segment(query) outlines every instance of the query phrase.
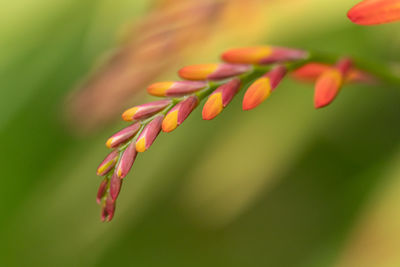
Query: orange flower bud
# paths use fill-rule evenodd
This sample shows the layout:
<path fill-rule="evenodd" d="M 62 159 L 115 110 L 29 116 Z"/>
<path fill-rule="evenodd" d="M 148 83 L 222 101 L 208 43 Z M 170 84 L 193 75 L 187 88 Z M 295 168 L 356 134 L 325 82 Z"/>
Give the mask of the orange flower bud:
<path fill-rule="evenodd" d="M 151 85 L 147 88 L 149 94 L 156 96 L 168 96 L 175 97 L 187 95 L 198 91 L 205 88 L 207 85 L 207 83 L 202 81 L 177 81 L 175 82 L 161 82 L 155 83 Z"/>
<path fill-rule="evenodd" d="M 308 54 L 307 52 L 300 50 L 281 47 L 263 46 L 257 47 L 248 47 L 233 49 L 229 50 L 222 54 L 222 59 L 227 62 L 233 63 L 254 64 L 268 64 L 280 62 L 300 60 L 306 58 Z"/>
<path fill-rule="evenodd" d="M 268 98 L 271 92 L 275 89 L 285 75 L 286 75 L 287 69 L 283 66 L 277 66 L 269 72 L 260 78 L 255 81 L 247 90 L 244 97 L 242 105 L 243 110 L 248 110 L 252 109 L 256 107 L 266 99 Z"/>
<path fill-rule="evenodd" d="M 315 91 L 314 100 L 315 108 L 321 108 L 330 104 L 335 98 L 339 92 L 341 88 L 343 81 L 343 77 L 339 70 L 335 69 L 331 69 L 324 72 L 318 79 L 315 86 Z"/>
<path fill-rule="evenodd" d="M 400 2 L 397 0 L 364 0 L 356 5 L 349 11 L 347 15 L 349 19 L 353 22 L 357 24 L 364 25 L 373 25 L 378 24 L 387 23 L 400 20 Z"/>
<path fill-rule="evenodd" d="M 332 69 L 332 66 L 327 64 L 313 62 L 304 65 L 297 69 L 292 72 L 291 75 L 296 79 L 303 81 L 310 81 L 314 82 L 322 73 L 330 69 Z"/>
<path fill-rule="evenodd" d="M 179 70 L 179 76 L 185 79 L 190 80 L 209 80 L 207 79 L 214 80 L 223 79 L 237 75 L 241 74 L 251 69 L 251 65 L 235 64 L 231 64 L 223 63 L 221 64 L 202 64 L 187 66 Z"/>
<path fill-rule="evenodd" d="M 322 74 L 316 81 L 315 89 L 314 102 L 315 108 L 321 108 L 326 106 L 330 104 L 336 97 L 338 93 L 339 93 L 344 81 L 344 77 L 346 76 L 350 69 L 352 64 L 350 59 L 342 59 L 337 63 L 335 68 L 329 69 Z"/>
<path fill-rule="evenodd" d="M 210 120 L 217 116 L 230 102 L 238 91 L 240 87 L 241 83 L 240 79 L 236 78 L 220 86 L 211 94 L 203 107 L 202 116 L 204 120 Z"/>

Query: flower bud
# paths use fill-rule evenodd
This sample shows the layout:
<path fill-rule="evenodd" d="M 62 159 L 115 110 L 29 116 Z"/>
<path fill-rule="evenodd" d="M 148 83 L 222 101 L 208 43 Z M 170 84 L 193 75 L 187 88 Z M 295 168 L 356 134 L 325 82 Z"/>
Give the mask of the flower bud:
<path fill-rule="evenodd" d="M 115 171 L 118 177 L 122 179 L 123 178 L 127 175 L 131 168 L 134 162 L 137 155 L 137 153 L 135 147 L 135 142 L 132 141 L 126 148 L 121 157 L 116 167 Z"/>
<path fill-rule="evenodd" d="M 139 152 L 143 152 L 147 150 L 152 144 L 160 132 L 161 130 L 161 125 L 164 118 L 164 115 L 159 114 L 161 115 L 156 116 L 152 121 L 147 124 L 137 139 L 136 144 L 136 151 Z"/>
<path fill-rule="evenodd" d="M 119 145 L 127 141 L 137 133 L 140 128 L 140 123 L 136 123 L 127 127 L 111 136 L 107 141 L 106 144 L 107 147 L 112 148 L 118 147 Z"/>
<path fill-rule="evenodd" d="M 126 121 L 139 120 L 145 119 L 155 114 L 163 109 L 173 102 L 169 99 L 165 99 L 165 100 L 154 101 L 152 102 L 133 107 L 127 110 L 122 114 L 122 118 Z"/>
<path fill-rule="evenodd" d="M 198 91 L 207 87 L 207 83 L 203 81 L 177 81 L 173 82 L 161 82 L 155 83 L 151 85 L 147 88 L 149 94 L 156 96 L 166 96 L 177 97 L 187 95 Z"/>
<path fill-rule="evenodd" d="M 256 47 L 248 47 L 233 49 L 229 50 L 222 54 L 222 59 L 227 62 L 231 63 L 254 64 L 268 64 L 280 62 L 293 61 L 304 59 L 308 56 L 307 52 L 301 50 L 293 49 L 283 47 L 261 46 Z"/>
<path fill-rule="evenodd" d="M 115 150 L 106 156 L 106 157 L 101 163 L 98 167 L 97 171 L 97 175 L 102 176 L 106 175 L 115 165 L 117 162 L 119 155 L 118 151 Z"/>
<path fill-rule="evenodd" d="M 240 79 L 235 78 L 230 81 L 218 87 L 209 97 L 203 107 L 202 116 L 204 120 L 210 120 L 216 117 L 230 102 L 238 91 L 240 87 L 241 83 Z"/>
<path fill-rule="evenodd" d="M 121 187 L 122 183 L 122 179 L 120 179 L 116 173 L 114 173 L 110 181 L 110 193 L 111 199 L 115 202 L 119 194 Z"/>
<path fill-rule="evenodd" d="M 222 63 L 220 64 L 202 64 L 187 66 L 179 70 L 179 76 L 185 79 L 190 80 L 216 80 L 223 79 L 238 75 L 248 71 L 251 69 L 251 65 Z"/>
<path fill-rule="evenodd" d="M 243 110 L 250 110 L 256 107 L 269 97 L 270 93 L 274 90 L 286 74 L 287 70 L 285 66 L 277 66 L 257 80 L 248 88 L 245 94 L 242 105 Z"/>
<path fill-rule="evenodd" d="M 106 192 L 109 180 L 108 178 L 104 178 L 102 182 L 100 184 L 98 191 L 96 200 L 98 204 L 100 204 L 102 199 Z"/>
<path fill-rule="evenodd" d="M 324 107 L 328 105 L 335 99 L 341 88 L 343 84 L 345 76 L 349 73 L 352 63 L 350 59 L 345 58 L 339 61 L 334 68 L 328 70 L 322 73 L 320 77 L 317 80 L 315 85 L 314 104 L 316 109 Z"/>
<path fill-rule="evenodd" d="M 103 222 L 107 221 L 107 222 L 111 221 L 114 215 L 115 211 L 115 202 L 112 200 L 110 195 L 108 195 L 102 207 L 102 210 L 101 219 Z"/>
<path fill-rule="evenodd" d="M 300 81 L 309 82 L 315 82 L 322 73 L 326 71 L 334 68 L 334 66 L 322 63 L 311 62 L 311 63 L 306 64 L 299 68 L 295 70 L 291 73 L 292 77 Z M 365 72 L 360 70 L 353 67 L 347 73 L 344 80 L 345 83 L 361 83 L 372 84 L 377 83 L 372 76 Z"/>
<path fill-rule="evenodd" d="M 314 102 L 315 108 L 321 108 L 326 106 L 330 104 L 336 97 L 340 90 L 343 83 L 343 77 L 340 71 L 336 69 L 332 69 L 326 71 L 320 76 L 316 82 L 315 87 Z"/>
<path fill-rule="evenodd" d="M 398 0 L 364 0 L 356 5 L 349 11 L 347 15 L 349 19 L 353 22 L 357 24 L 364 25 L 372 25 L 386 23 L 400 20 L 400 5 Z"/>
<path fill-rule="evenodd" d="M 172 131 L 180 125 L 188 116 L 194 109 L 197 105 L 198 104 L 198 100 L 197 96 L 189 96 L 174 106 L 168 113 L 164 119 L 162 123 L 162 130 L 165 132 L 170 132 Z"/>
<path fill-rule="evenodd" d="M 319 63 L 315 62 L 311 62 L 304 65 L 293 71 L 291 74 L 294 78 L 299 80 L 302 81 L 310 81 L 315 82 L 318 77 L 324 72 L 330 69 L 332 69 L 332 66 L 327 64 Z"/>

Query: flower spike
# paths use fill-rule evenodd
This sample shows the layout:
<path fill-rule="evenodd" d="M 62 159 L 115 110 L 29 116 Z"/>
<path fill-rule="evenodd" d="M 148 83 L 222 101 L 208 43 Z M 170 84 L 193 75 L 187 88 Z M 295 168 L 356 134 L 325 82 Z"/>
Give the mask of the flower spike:
<path fill-rule="evenodd" d="M 139 152 L 143 152 L 147 150 L 152 144 L 160 132 L 161 130 L 161 125 L 164 118 L 164 115 L 160 114 L 162 115 L 157 115 L 151 122 L 147 124 L 139 136 L 136 142 L 136 151 Z"/>
<path fill-rule="evenodd" d="M 235 78 L 228 82 L 218 87 L 209 97 L 203 107 L 202 116 L 204 120 L 210 120 L 216 117 L 231 101 L 240 88 L 241 82 L 239 78 Z"/>
<path fill-rule="evenodd" d="M 316 109 L 324 107 L 330 104 L 336 97 L 338 93 L 339 93 L 344 81 L 344 77 L 346 76 L 350 69 L 351 65 L 351 61 L 347 59 L 342 59 L 344 60 L 339 61 L 335 68 L 329 69 L 327 71 L 323 72 L 316 82 L 315 87 L 314 104 Z"/>
<path fill-rule="evenodd" d="M 333 101 L 344 83 L 355 82 L 372 83 L 381 80 L 394 85 L 400 85 L 400 78 L 394 74 L 387 67 L 387 73 L 374 70 L 373 65 L 369 66 L 357 61 L 353 66 L 352 60 L 345 58 L 338 60 L 334 66 L 326 63 L 332 61 L 332 56 L 319 53 L 309 53 L 303 50 L 268 46 L 259 46 L 228 50 L 221 56 L 226 63 L 193 65 L 182 68 L 179 72 L 180 77 L 187 80 L 155 83 L 146 88 L 151 95 L 163 97 L 163 99 L 132 107 L 122 114 L 122 119 L 136 122 L 111 136 L 107 142 L 107 146 L 114 149 L 103 161 L 99 166 L 97 171 L 98 175 L 105 176 L 100 184 L 96 198 L 102 209 L 101 217 L 102 221 L 109 221 L 114 217 L 116 200 L 120 192 L 123 180 L 131 169 L 138 153 L 146 151 L 154 142 L 160 132 L 171 132 L 183 123 L 202 100 L 207 99 L 202 110 L 202 116 L 204 120 L 210 120 L 216 117 L 232 100 L 239 91 L 242 85 L 250 84 L 244 95 L 242 107 L 245 111 L 256 107 L 270 96 L 288 72 L 298 79 L 315 82 L 315 107 L 319 108 L 327 105 Z"/>
<path fill-rule="evenodd" d="M 140 123 L 136 123 L 129 126 L 118 132 L 109 138 L 106 143 L 106 146 L 110 148 L 115 148 L 119 146 L 120 144 L 124 143 L 136 134 L 140 128 Z"/>
<path fill-rule="evenodd" d="M 285 75 L 287 71 L 286 67 L 282 66 L 277 66 L 269 72 L 260 78 L 255 81 L 247 90 L 244 97 L 242 106 L 244 110 L 250 110 L 256 107 L 269 97 L 270 93 L 275 89 Z"/>
<path fill-rule="evenodd" d="M 202 64 L 187 66 L 179 70 L 179 76 L 184 79 L 191 80 L 216 80 L 228 78 L 234 76 L 239 75 L 248 71 L 251 69 L 251 65 L 222 63 L 220 64 Z"/>
<path fill-rule="evenodd" d="M 260 46 L 258 47 L 249 47 L 234 49 L 229 50 L 222 54 L 222 59 L 227 62 L 231 63 L 254 64 L 268 64 L 280 62 L 301 60 L 307 58 L 308 54 L 307 52 L 300 50 L 281 47 Z"/>
<path fill-rule="evenodd" d="M 97 175 L 102 176 L 106 175 L 115 165 L 117 162 L 119 155 L 119 153 L 115 150 L 108 154 L 107 156 L 100 164 L 98 167 L 97 171 Z"/>
<path fill-rule="evenodd" d="M 123 178 L 127 175 L 131 168 L 135 160 L 137 155 L 135 142 L 132 141 L 125 150 L 122 155 L 116 167 L 115 171 L 118 177 L 122 179 Z"/>
<path fill-rule="evenodd" d="M 356 5 L 351 9 L 349 11 L 347 15 L 350 20 L 355 23 L 361 25 L 373 25 L 387 23 L 396 21 L 400 20 L 400 2 L 397 0 L 364 0 Z"/>
<path fill-rule="evenodd" d="M 156 96 L 166 96 L 177 97 L 182 96 L 193 93 L 205 88 L 207 85 L 207 83 L 203 81 L 178 81 L 176 82 L 161 82 L 155 83 L 151 85 L 147 88 L 149 94 Z"/>
<path fill-rule="evenodd" d="M 170 132 L 177 128 L 179 125 L 183 123 L 183 122 L 194 109 L 197 106 L 198 102 L 198 97 L 193 95 L 188 97 L 179 103 L 173 108 L 172 108 L 166 116 L 162 123 L 162 130 L 165 132 Z"/>
<path fill-rule="evenodd" d="M 165 99 L 165 100 L 154 101 L 152 102 L 133 107 L 127 110 L 122 114 L 122 118 L 126 121 L 139 120 L 145 119 L 157 113 L 172 103 L 173 102 L 169 99 Z"/>

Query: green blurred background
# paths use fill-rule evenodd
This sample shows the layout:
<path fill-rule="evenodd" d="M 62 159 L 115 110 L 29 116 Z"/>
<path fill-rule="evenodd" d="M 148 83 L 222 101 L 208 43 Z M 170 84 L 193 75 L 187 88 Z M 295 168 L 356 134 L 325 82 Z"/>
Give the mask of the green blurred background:
<path fill-rule="evenodd" d="M 284 0 L 251 0 L 211 1 L 203 18 L 185 23 L 200 14 L 199 1 L 169 0 L 21 0 L 0 2 L 0 127 L 2 180 L 0 188 L 1 213 L 0 228 L 1 243 L 0 266 L 369 266 L 400 266 L 400 104 L 400 87 L 356 85 L 346 86 L 336 101 L 326 109 L 314 111 L 312 85 L 286 79 L 269 100 L 253 111 L 241 112 L 241 95 L 218 117 L 210 122 L 201 121 L 200 109 L 196 110 L 184 124 L 172 133 L 160 135 L 152 148 L 138 158 L 122 189 L 115 217 L 111 223 L 101 223 L 95 197 L 100 178 L 95 175 L 97 166 L 107 153 L 104 140 L 123 125 L 119 115 L 125 108 L 148 100 L 144 93 L 144 84 L 176 77 L 175 70 L 186 64 L 214 62 L 224 49 L 244 45 L 267 44 L 290 46 L 355 56 L 373 61 L 393 64 L 400 59 L 399 24 L 370 27 L 352 25 L 344 14 L 358 1 Z M 115 76 L 108 82 L 96 87 L 84 81 L 97 79 L 107 72 L 107 60 L 118 54 L 137 53 L 118 67 L 148 74 L 147 79 L 136 73 L 123 80 Z M 132 77 L 145 80 L 135 86 L 127 82 Z M 193 6 L 191 13 L 178 11 L 185 5 Z M 114 100 L 114 106 L 106 106 Z"/>

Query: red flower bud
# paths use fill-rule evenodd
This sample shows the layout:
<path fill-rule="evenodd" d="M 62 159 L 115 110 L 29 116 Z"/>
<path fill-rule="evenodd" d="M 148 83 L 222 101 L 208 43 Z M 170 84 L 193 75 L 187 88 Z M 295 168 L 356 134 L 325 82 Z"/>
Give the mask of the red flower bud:
<path fill-rule="evenodd" d="M 106 156 L 106 157 L 100 164 L 98 167 L 97 171 L 97 175 L 102 176 L 106 175 L 115 165 L 117 162 L 119 154 L 118 151 L 115 150 Z"/>
<path fill-rule="evenodd" d="M 127 141 L 137 133 L 140 128 L 140 123 L 136 123 L 127 127 L 111 136 L 107 141 L 106 144 L 107 147 L 112 148 L 118 147 L 119 145 Z"/>
<path fill-rule="evenodd" d="M 300 50 L 281 47 L 260 46 L 258 47 L 249 47 L 233 49 L 229 50 L 222 54 L 222 59 L 227 62 L 233 63 L 252 64 L 268 64 L 280 62 L 293 61 L 304 59 L 308 56 L 307 52 Z"/>
<path fill-rule="evenodd" d="M 137 153 L 135 147 L 135 142 L 132 141 L 127 147 L 123 153 L 116 167 L 115 171 L 118 177 L 122 179 L 123 178 L 127 175 L 131 168 L 134 162 L 137 155 Z"/>
<path fill-rule="evenodd" d="M 251 66 L 249 65 L 220 63 L 222 64 L 202 64 L 187 66 L 179 70 L 179 75 L 183 78 L 189 80 L 209 80 L 207 79 L 214 80 L 223 79 L 238 75 L 250 70 Z"/>
<path fill-rule="evenodd" d="M 143 152 L 147 150 L 152 144 L 160 132 L 161 130 L 161 126 L 164 116 L 165 115 L 157 115 L 152 121 L 147 124 L 137 139 L 136 144 L 136 151 L 139 152 Z"/>
<path fill-rule="evenodd" d="M 102 207 L 101 219 L 103 222 L 107 221 L 107 222 L 111 221 L 114 215 L 115 211 L 115 202 L 111 199 L 110 195 L 108 195 Z"/>
<path fill-rule="evenodd" d="M 133 107 L 125 111 L 122 115 L 122 117 L 125 121 L 140 120 L 147 118 L 155 114 L 163 109 L 173 102 L 169 99 L 165 99 L 165 100 L 154 101 L 152 102 Z"/>
<path fill-rule="evenodd" d="M 203 81 L 177 81 L 175 82 L 161 82 L 155 83 L 149 86 L 147 89 L 150 94 L 156 96 L 166 96 L 177 97 L 187 95 L 198 91 L 207 87 L 207 83 Z"/>
<path fill-rule="evenodd" d="M 112 200 L 115 201 L 117 198 L 119 194 L 121 187 L 122 183 L 122 179 L 120 179 L 116 173 L 114 173 L 110 181 L 110 195 Z"/>
<path fill-rule="evenodd" d="M 100 204 L 102 199 L 106 192 L 107 187 L 109 180 L 108 178 L 104 178 L 99 187 L 96 200 L 98 204 Z"/>

